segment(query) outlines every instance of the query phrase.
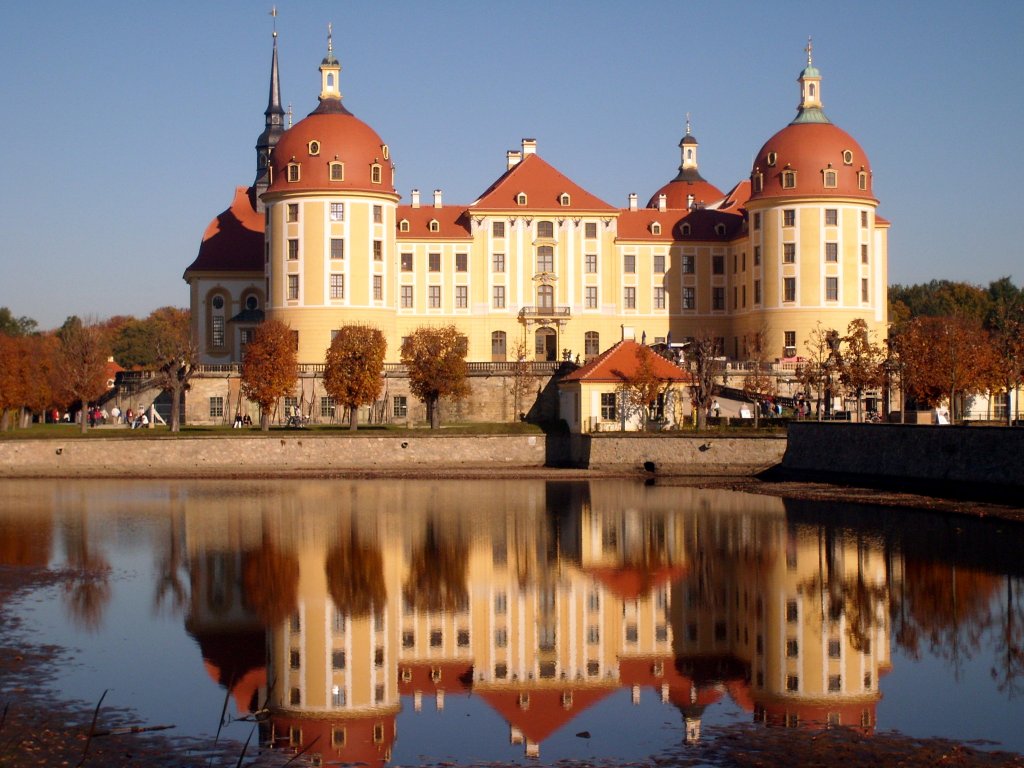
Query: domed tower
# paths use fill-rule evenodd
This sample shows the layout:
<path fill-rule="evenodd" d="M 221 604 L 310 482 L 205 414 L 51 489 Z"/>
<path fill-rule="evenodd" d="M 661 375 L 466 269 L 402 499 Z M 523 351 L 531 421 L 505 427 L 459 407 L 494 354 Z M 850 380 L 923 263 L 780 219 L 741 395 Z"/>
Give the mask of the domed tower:
<path fill-rule="evenodd" d="M 812 45 L 807 42 L 807 64 L 798 77 L 801 95 L 797 116 L 762 146 L 751 169 L 751 193 L 747 206 L 753 269 L 751 288 L 754 300 L 752 312 L 738 319 L 738 329 L 747 339 L 758 338 L 767 357 L 805 356 L 808 337 L 818 323 L 843 335 L 852 319 L 863 318 L 881 341 L 886 335 L 887 289 L 887 221 L 875 215 L 878 201 L 873 195 L 871 166 L 863 149 L 849 134 L 830 122 L 823 110 L 820 73 L 812 62 Z"/>
<path fill-rule="evenodd" d="M 691 132 L 691 125 L 687 114 L 685 134 L 679 143 L 681 159 L 677 174 L 673 179 L 656 191 L 647 204 L 648 208 L 691 210 L 721 200 L 724 196 L 719 189 L 705 180 L 700 174 L 697 159 L 698 142 Z"/>
<path fill-rule="evenodd" d="M 389 274 L 393 260 L 396 201 L 390 150 L 377 133 L 343 106 L 339 82 L 341 67 L 334 53 L 329 31 L 327 53 L 320 65 L 321 89 L 318 108 L 281 136 L 271 156 L 269 185 L 264 195 L 266 230 L 265 248 L 268 317 L 286 322 L 298 336 L 298 356 L 301 363 L 322 363 L 334 331 L 343 324 L 362 323 L 377 326 L 389 336 L 396 318 Z"/>

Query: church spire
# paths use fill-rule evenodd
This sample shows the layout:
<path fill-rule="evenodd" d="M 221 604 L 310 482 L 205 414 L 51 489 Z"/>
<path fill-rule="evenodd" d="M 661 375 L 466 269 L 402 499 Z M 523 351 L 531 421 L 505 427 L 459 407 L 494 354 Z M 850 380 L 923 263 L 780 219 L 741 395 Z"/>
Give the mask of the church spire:
<path fill-rule="evenodd" d="M 679 143 L 680 153 L 680 158 L 679 172 L 674 181 L 687 181 L 691 182 L 704 181 L 699 171 L 697 156 L 698 141 L 692 134 L 690 113 L 686 113 L 685 133 Z"/>
<path fill-rule="evenodd" d="M 807 65 L 801 72 L 798 78 L 801 90 L 801 101 L 798 107 L 798 115 L 790 124 L 809 123 L 830 123 L 823 111 L 821 97 L 821 76 L 819 71 L 813 64 L 813 46 L 811 37 L 808 37 L 808 42 L 805 51 L 807 55 Z"/>
<path fill-rule="evenodd" d="M 255 183 L 257 198 L 269 185 L 268 170 L 270 162 L 270 156 L 284 130 L 284 111 L 281 104 L 278 58 L 276 19 L 277 12 L 275 6 L 271 11 L 274 21 L 272 59 L 268 103 L 265 113 L 265 128 L 258 138 L 256 146 L 257 156 L 257 170 Z"/>

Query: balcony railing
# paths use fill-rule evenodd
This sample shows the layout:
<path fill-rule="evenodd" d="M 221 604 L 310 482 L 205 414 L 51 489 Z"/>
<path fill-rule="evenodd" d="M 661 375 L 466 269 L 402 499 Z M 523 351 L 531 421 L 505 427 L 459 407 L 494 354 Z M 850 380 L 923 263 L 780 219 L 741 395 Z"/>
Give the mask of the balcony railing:
<path fill-rule="evenodd" d="M 571 308 L 567 306 L 524 306 L 520 311 L 520 317 L 529 318 L 569 318 L 571 315 Z"/>

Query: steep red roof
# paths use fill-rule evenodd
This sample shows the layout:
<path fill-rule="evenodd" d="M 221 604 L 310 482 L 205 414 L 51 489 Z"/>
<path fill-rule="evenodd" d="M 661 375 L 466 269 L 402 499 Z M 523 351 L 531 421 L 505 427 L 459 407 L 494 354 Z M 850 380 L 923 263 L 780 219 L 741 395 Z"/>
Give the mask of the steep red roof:
<path fill-rule="evenodd" d="M 469 207 L 473 210 L 515 210 L 520 207 L 525 211 L 564 212 L 589 212 L 612 213 L 618 210 L 585 190 L 560 172 L 536 154 L 528 154 L 499 178 Z M 527 194 L 527 206 L 517 206 L 516 196 L 520 193 Z M 570 206 L 560 206 L 560 196 L 564 193 L 570 194 Z"/>
<path fill-rule="evenodd" d="M 186 276 L 190 271 L 238 271 L 263 273 L 264 218 L 254 209 L 252 188 L 237 187 L 231 205 L 211 222 L 204 233 L 197 258 L 185 271 Z"/>
<path fill-rule="evenodd" d="M 511 725 L 519 729 L 529 741 L 539 744 L 584 711 L 615 691 L 618 687 L 616 683 L 608 687 L 576 687 L 567 683 L 564 687 L 525 687 L 493 689 L 481 691 L 480 696 Z M 571 694 L 571 703 L 566 703 L 562 694 Z"/>
<path fill-rule="evenodd" d="M 580 381 L 620 383 L 636 374 L 638 363 L 638 350 L 643 346 L 634 340 L 623 340 L 593 359 L 585 365 L 564 377 L 561 383 Z M 652 351 L 654 371 L 659 378 L 666 381 L 689 382 L 691 378 L 690 373 Z"/>
<path fill-rule="evenodd" d="M 729 191 L 721 201 L 714 206 L 714 210 L 735 212 L 745 207 L 751 193 L 751 183 L 749 178 L 740 181 Z"/>
<path fill-rule="evenodd" d="M 617 240 L 622 241 L 649 241 L 670 243 L 674 241 L 677 224 L 687 215 L 688 211 L 672 210 L 661 211 L 650 208 L 634 210 L 625 210 L 620 213 L 617 223 Z M 651 228 L 654 223 L 660 224 L 660 233 L 655 235 Z"/>
<path fill-rule="evenodd" d="M 464 206 L 444 206 L 437 208 L 430 206 L 413 207 L 409 204 L 396 207 L 397 240 L 445 240 L 460 239 L 471 240 L 470 222 Z M 438 221 L 438 231 L 432 232 L 429 225 L 432 220 Z M 401 223 L 405 219 L 409 224 L 409 231 L 401 231 Z"/>

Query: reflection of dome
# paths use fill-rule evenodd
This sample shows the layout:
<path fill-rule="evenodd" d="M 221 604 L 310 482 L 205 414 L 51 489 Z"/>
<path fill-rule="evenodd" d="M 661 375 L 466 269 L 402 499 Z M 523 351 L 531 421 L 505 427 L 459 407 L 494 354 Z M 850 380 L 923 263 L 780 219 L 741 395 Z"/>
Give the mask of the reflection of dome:
<path fill-rule="evenodd" d="M 759 192 L 755 186 L 750 198 L 786 196 L 829 195 L 872 199 L 870 166 L 865 152 L 849 134 L 831 123 L 812 122 L 798 123 L 794 122 L 782 129 L 766 142 L 756 156 L 752 172 L 763 174 L 763 187 Z M 784 187 L 783 171 L 797 172 L 794 187 Z M 826 186 L 826 171 L 836 171 L 835 184 Z M 860 189 L 859 175 L 862 171 L 866 173 L 864 189 Z"/>
<path fill-rule="evenodd" d="M 338 715 L 322 716 L 318 713 L 275 713 L 270 720 L 272 731 L 269 740 L 273 746 L 278 748 L 288 745 L 297 749 L 307 749 L 322 756 L 325 764 L 338 764 L 382 767 L 390 760 L 391 752 L 396 735 L 396 712 L 391 710 L 376 710 L 350 715 Z"/>

